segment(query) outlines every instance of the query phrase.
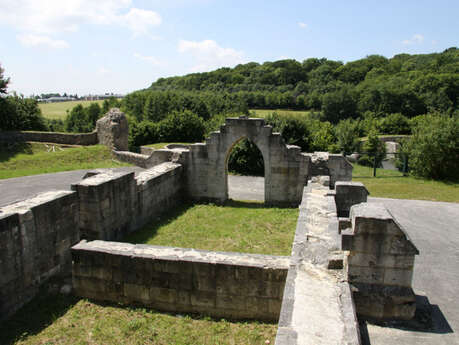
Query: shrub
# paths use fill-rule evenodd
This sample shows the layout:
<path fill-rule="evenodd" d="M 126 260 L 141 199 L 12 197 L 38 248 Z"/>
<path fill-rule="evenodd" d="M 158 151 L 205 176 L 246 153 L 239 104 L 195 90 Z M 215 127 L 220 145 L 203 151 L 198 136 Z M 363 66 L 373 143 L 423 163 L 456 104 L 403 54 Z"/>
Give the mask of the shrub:
<path fill-rule="evenodd" d="M 245 139 L 235 145 L 232 151 L 228 160 L 228 170 L 233 173 L 244 175 L 255 176 L 264 176 L 264 163 L 262 155 L 260 151 L 256 145 L 249 140 Z"/>
<path fill-rule="evenodd" d="M 188 110 L 183 111 L 175 111 L 170 114 L 163 120 L 158 123 L 159 136 L 161 141 L 166 142 L 171 142 L 175 141 L 184 142 L 193 142 L 202 141 L 204 137 L 205 128 L 203 119 L 198 116 L 194 113 Z"/>
<path fill-rule="evenodd" d="M 363 143 L 362 147 L 362 151 L 363 155 L 359 158 L 358 163 L 362 165 L 368 166 L 372 166 L 376 165 L 376 167 L 381 167 L 382 161 L 385 157 L 386 152 L 385 148 L 385 144 L 379 140 L 377 131 L 374 127 L 370 132 L 367 140 Z"/>
<path fill-rule="evenodd" d="M 408 118 L 399 113 L 393 113 L 382 119 L 381 120 L 379 126 L 381 133 L 386 134 L 410 134 L 411 130 Z"/>
<path fill-rule="evenodd" d="M 4 98 L 0 97 L 0 130 L 34 130 L 43 131 L 47 130 L 47 126 L 35 99 L 29 99 L 13 95 Z"/>
<path fill-rule="evenodd" d="M 459 176 L 459 119 L 456 117 L 450 117 L 438 114 L 425 116 L 423 119 L 419 118 L 416 125 L 413 129 L 413 135 L 410 141 L 406 145 L 406 150 L 409 156 L 409 163 L 410 171 L 415 175 L 420 177 L 436 179 L 458 180 Z"/>

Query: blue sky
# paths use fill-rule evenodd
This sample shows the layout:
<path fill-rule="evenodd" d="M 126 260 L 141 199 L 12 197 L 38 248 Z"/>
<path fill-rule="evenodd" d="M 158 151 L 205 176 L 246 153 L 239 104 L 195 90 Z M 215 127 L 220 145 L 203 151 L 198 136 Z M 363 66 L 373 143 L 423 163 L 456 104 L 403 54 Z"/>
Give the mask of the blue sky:
<path fill-rule="evenodd" d="M 421 53 L 440 52 L 447 48 L 459 45 L 459 1 L 455 0 L 342 1 L 206 0 L 40 0 L 0 0 L 0 62 L 11 81 L 9 89 L 26 95 L 53 92 L 86 94 L 111 92 L 124 93 L 147 87 L 158 78 L 210 70 L 252 61 L 261 62 L 292 58 L 301 61 L 310 57 L 324 57 L 345 62 L 361 58 L 371 54 L 379 54 L 388 57 L 401 53 Z"/>

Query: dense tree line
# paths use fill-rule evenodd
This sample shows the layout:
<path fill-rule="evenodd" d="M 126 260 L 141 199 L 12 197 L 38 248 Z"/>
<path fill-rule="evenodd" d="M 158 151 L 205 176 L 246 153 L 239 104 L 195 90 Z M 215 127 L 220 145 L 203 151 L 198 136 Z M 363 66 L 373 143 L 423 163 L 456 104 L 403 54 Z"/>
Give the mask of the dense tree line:
<path fill-rule="evenodd" d="M 160 78 L 150 86 L 150 90 L 159 91 L 183 91 L 199 93 L 207 92 L 229 94 L 233 95 L 250 108 L 266 108 L 273 109 L 282 108 L 322 110 L 324 120 L 336 123 L 343 119 L 361 117 L 370 112 L 378 117 L 394 113 L 399 113 L 407 117 L 411 117 L 437 111 L 445 112 L 450 114 L 458 108 L 459 96 L 459 49 L 451 48 L 441 53 L 412 55 L 400 54 L 388 59 L 382 56 L 374 55 L 344 64 L 340 61 L 312 58 L 299 62 L 295 60 L 282 60 L 260 64 L 252 62 L 231 68 L 222 68 L 211 72 L 190 74 L 182 77 Z"/>

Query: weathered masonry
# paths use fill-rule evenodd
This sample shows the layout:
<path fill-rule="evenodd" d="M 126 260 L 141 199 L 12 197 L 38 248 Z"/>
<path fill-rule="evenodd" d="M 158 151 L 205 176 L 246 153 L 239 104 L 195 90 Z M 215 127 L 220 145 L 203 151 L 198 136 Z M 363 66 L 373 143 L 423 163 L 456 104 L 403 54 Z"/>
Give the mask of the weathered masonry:
<path fill-rule="evenodd" d="M 410 319 L 415 313 L 414 293 L 411 287 L 414 259 L 418 250 L 386 208 L 366 203 L 368 192 L 362 184 L 350 182 L 352 168 L 342 156 L 325 153 L 302 154 L 297 147 L 287 146 L 262 119 L 231 118 L 203 144 L 155 151 L 145 156 L 117 150 L 116 155 L 154 166 L 136 176 L 132 173 L 94 173 L 71 187 L 73 191 L 50 192 L 0 209 L 0 244 L 2 249 L 0 253 L 0 319 L 6 318 L 34 297 L 39 287 L 51 277 L 73 275 L 73 287 L 76 295 L 128 304 L 138 304 L 174 312 L 197 312 L 219 317 L 267 320 L 280 320 L 275 344 L 361 344 L 357 316 L 379 319 Z M 276 256 L 204 251 L 189 249 L 130 244 L 115 242 L 185 200 L 224 202 L 228 197 L 226 181 L 228 155 L 233 145 L 243 138 L 249 138 L 260 148 L 265 160 L 266 204 L 299 206 L 300 211 L 291 256 Z"/>

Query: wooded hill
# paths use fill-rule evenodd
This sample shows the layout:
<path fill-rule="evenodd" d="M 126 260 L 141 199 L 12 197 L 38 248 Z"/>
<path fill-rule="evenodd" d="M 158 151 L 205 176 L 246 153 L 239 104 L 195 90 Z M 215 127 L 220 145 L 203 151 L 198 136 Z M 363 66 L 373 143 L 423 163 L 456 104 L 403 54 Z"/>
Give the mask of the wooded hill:
<path fill-rule="evenodd" d="M 389 59 L 378 55 L 372 55 L 362 59 L 346 63 L 326 59 L 310 58 L 300 62 L 293 60 L 281 60 L 273 62 L 240 64 L 233 68 L 221 68 L 211 72 L 189 74 L 184 76 L 159 79 L 150 86 L 150 91 L 184 91 L 214 93 L 214 92 L 236 94 L 244 100 L 249 108 L 281 108 L 322 110 L 325 120 L 335 123 L 342 119 L 363 116 L 367 111 L 382 116 L 393 113 L 400 113 L 408 117 L 434 112 L 446 112 L 450 114 L 458 108 L 459 96 L 459 48 L 450 48 L 441 53 L 411 55 L 407 54 L 399 54 Z"/>

